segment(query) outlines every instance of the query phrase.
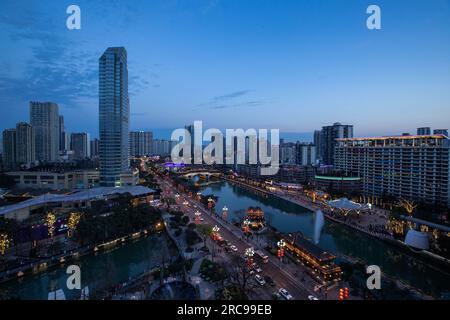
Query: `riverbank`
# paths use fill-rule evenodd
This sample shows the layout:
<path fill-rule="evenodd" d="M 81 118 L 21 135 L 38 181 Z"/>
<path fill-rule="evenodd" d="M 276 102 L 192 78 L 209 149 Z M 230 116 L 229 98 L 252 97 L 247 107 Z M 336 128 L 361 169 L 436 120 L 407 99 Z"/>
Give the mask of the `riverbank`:
<path fill-rule="evenodd" d="M 97 254 L 112 249 L 116 246 L 128 242 L 133 241 L 139 238 L 157 232 L 151 228 L 147 228 L 137 232 L 105 242 L 98 244 L 90 244 L 83 246 L 43 259 L 12 269 L 6 270 L 0 272 L 0 283 L 2 283 L 16 279 L 18 279 L 30 274 L 36 275 L 49 269 L 78 259 L 81 257 L 91 254 Z"/>
<path fill-rule="evenodd" d="M 349 223 L 333 216 L 333 215 L 328 212 L 327 208 L 316 204 L 305 201 L 299 201 L 290 197 L 285 196 L 262 189 L 256 186 L 224 177 L 223 179 L 228 182 L 233 184 L 234 183 L 256 191 L 262 193 L 282 199 L 303 207 L 314 212 L 321 209 L 325 218 L 332 222 L 340 224 L 374 238 L 403 249 L 407 248 L 407 249 L 411 250 L 404 242 L 396 239 L 390 235 L 377 232 L 372 232 L 353 223 Z M 445 268 L 450 268 L 450 259 L 440 256 L 429 251 L 424 250 L 422 251 L 414 251 L 414 253 L 427 260 L 432 259 L 442 267 Z"/>
<path fill-rule="evenodd" d="M 333 224 L 327 224 L 322 233 L 321 241 L 324 249 L 336 253 L 338 257 L 344 257 L 343 261 L 354 263 L 361 263 L 365 266 L 374 264 L 380 266 L 383 271 L 383 278 L 395 283 L 399 289 L 404 288 L 412 292 L 416 292 L 415 297 L 420 297 L 424 299 L 439 298 L 449 287 L 448 283 L 450 278 L 448 264 L 435 256 L 431 256 L 430 252 L 416 252 L 402 242 L 386 236 L 378 236 L 361 228 L 338 219 L 332 215 L 326 215 L 326 220 Z M 278 194 L 272 194 L 269 190 L 264 190 L 248 184 L 227 179 L 231 188 L 241 187 L 248 192 L 256 196 L 264 193 L 266 198 L 270 196 L 273 200 L 263 201 L 268 213 L 276 211 L 271 206 L 276 203 L 276 208 L 283 205 L 283 210 L 289 215 L 285 216 L 278 214 L 272 218 L 276 224 L 277 229 L 293 232 L 297 229 L 311 237 L 314 231 L 313 222 L 304 215 L 300 208 L 296 209 L 294 205 L 309 209 L 310 213 L 320 208 L 314 204 L 309 204 Z M 229 191 L 222 200 L 221 206 L 232 202 L 228 197 Z M 332 240 L 329 236 L 331 232 L 338 237 Z M 299 216 L 298 220 L 288 214 Z M 286 205 L 281 204 L 281 200 L 285 201 Z M 347 248 L 344 239 L 349 243 Z M 313 227 L 308 226 L 311 222 Z M 296 227 L 296 223 L 301 223 Z"/>

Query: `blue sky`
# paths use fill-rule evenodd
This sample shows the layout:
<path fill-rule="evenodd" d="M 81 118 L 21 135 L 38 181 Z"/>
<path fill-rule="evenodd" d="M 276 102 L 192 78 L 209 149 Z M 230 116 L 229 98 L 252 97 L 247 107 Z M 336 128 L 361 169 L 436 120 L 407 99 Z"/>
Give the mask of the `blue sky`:
<path fill-rule="evenodd" d="M 98 58 L 108 46 L 125 46 L 128 52 L 131 110 L 131 129 L 175 128 L 196 120 L 204 120 L 204 127 L 231 128 L 278 128 L 287 132 L 308 132 L 337 121 L 354 125 L 356 136 L 395 134 L 415 131 L 416 127 L 450 128 L 450 0 L 397 0 L 393 1 L 329 0 L 237 0 L 63 1 L 16 1 L 0 2 L 0 128 L 13 127 L 17 121 L 28 121 L 28 100 L 53 101 L 59 104 L 69 132 L 87 131 L 96 137 L 98 129 Z M 382 30 L 372 31 L 366 28 L 366 8 L 371 4 L 380 5 L 382 14 Z M 80 5 L 82 30 L 66 29 L 66 7 L 71 4 Z"/>

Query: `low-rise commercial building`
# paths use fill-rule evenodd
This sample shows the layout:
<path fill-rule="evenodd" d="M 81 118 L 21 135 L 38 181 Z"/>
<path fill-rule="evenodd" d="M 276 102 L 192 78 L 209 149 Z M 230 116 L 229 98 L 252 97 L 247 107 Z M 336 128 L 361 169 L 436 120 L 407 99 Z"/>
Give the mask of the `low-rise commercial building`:
<path fill-rule="evenodd" d="M 14 219 L 18 221 L 22 221 L 28 218 L 34 214 L 41 214 L 45 209 L 52 208 L 55 210 L 64 210 L 77 209 L 89 207 L 96 201 L 109 201 L 126 194 L 131 195 L 131 200 L 134 205 L 141 203 L 148 203 L 153 200 L 154 190 L 143 186 L 133 186 L 129 187 L 100 187 L 81 191 L 67 194 L 45 194 L 16 204 L 0 207 L 0 216 L 10 219 Z"/>
<path fill-rule="evenodd" d="M 56 190 L 67 190 L 86 189 L 100 186 L 99 185 L 99 170 L 75 170 L 73 171 L 56 172 L 48 171 L 21 171 L 7 172 L 6 174 L 12 177 L 15 181 L 17 187 L 22 188 L 38 188 Z"/>

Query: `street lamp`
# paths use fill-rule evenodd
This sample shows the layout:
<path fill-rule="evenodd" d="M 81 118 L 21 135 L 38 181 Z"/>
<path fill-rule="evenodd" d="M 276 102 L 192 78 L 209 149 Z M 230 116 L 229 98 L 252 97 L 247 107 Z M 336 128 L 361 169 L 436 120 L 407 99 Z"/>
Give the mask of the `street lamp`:
<path fill-rule="evenodd" d="M 285 239 L 281 239 L 277 242 L 278 248 L 279 246 L 278 252 L 278 256 L 280 259 L 280 265 L 282 260 L 282 259 L 284 256 L 284 248 L 286 244 L 284 240 Z"/>
<path fill-rule="evenodd" d="M 247 234 L 250 232 L 250 227 L 249 227 L 251 223 L 249 219 L 245 219 L 243 222 L 243 231 L 246 235 Z"/>
<path fill-rule="evenodd" d="M 212 209 L 214 201 L 210 196 L 208 199 L 208 208 L 211 209 Z"/>
<path fill-rule="evenodd" d="M 244 253 L 247 258 L 247 264 L 249 268 L 251 267 L 253 263 L 254 249 L 253 247 L 250 247 L 245 249 L 245 253 Z"/>
<path fill-rule="evenodd" d="M 222 216 L 223 220 L 225 220 L 226 222 L 228 214 L 228 209 L 225 205 L 222 210 Z"/>
<path fill-rule="evenodd" d="M 196 223 L 199 223 L 200 221 L 201 212 L 197 211 L 193 214 L 195 215 L 195 219 Z"/>

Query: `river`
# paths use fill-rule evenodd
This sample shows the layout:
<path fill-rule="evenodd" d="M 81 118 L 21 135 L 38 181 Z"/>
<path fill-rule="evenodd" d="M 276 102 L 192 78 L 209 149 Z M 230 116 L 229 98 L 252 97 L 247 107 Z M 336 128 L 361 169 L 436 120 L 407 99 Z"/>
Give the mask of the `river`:
<path fill-rule="evenodd" d="M 450 270 L 445 271 L 434 267 L 416 257 L 412 251 L 404 250 L 365 234 L 340 224 L 326 220 L 318 246 L 325 250 L 333 253 L 338 256 L 347 256 L 358 259 L 368 265 L 379 265 L 382 272 L 414 287 L 428 294 L 439 297 L 443 291 L 450 291 Z M 247 208 L 251 206 L 258 206 L 263 209 L 269 223 L 281 232 L 301 232 L 306 238 L 313 239 L 314 227 L 314 213 L 307 209 L 291 202 L 271 195 L 265 195 L 225 182 L 221 182 L 202 188 L 201 192 L 205 195 L 212 194 L 219 197 L 216 205 L 219 215 L 224 206 L 228 207 L 229 211 L 227 220 L 231 222 L 234 219 L 241 220 Z"/>
<path fill-rule="evenodd" d="M 34 274 L 29 274 L 20 279 L 13 280 L 0 284 L 0 297 L 5 296 L 17 299 L 37 300 L 41 299 L 48 300 L 48 293 L 52 288 L 63 289 L 66 299 L 80 299 L 81 290 L 68 290 L 66 284 L 67 278 L 66 269 L 69 264 L 75 264 L 80 266 L 82 287 L 88 286 L 91 293 L 100 290 L 107 288 L 126 281 L 147 271 L 161 263 L 162 244 L 167 244 L 167 236 L 163 233 L 151 235 L 118 245 L 108 250 L 94 254 L 88 254 L 68 263 Z"/>
<path fill-rule="evenodd" d="M 375 264 L 379 266 L 383 272 L 436 297 L 440 296 L 441 292 L 450 290 L 450 275 L 442 270 L 435 268 L 415 257 L 414 253 L 403 250 L 337 223 L 326 221 L 318 245 L 323 249 L 340 256 L 348 256 L 359 259 L 367 265 Z M 150 236 L 125 243 L 105 252 L 101 252 L 80 257 L 76 262 L 81 268 L 82 287 L 88 285 L 91 291 L 109 287 L 127 280 L 159 264 L 161 259 L 161 243 L 168 241 L 163 234 Z M 226 205 L 229 209 L 228 220 L 241 219 L 244 215 L 247 208 L 251 206 L 258 206 L 262 208 L 270 224 L 282 232 L 300 232 L 306 237 L 312 240 L 314 229 L 314 214 L 305 208 L 274 196 L 262 195 L 258 194 L 253 191 L 224 182 L 208 185 L 201 190 L 203 194 L 213 194 L 219 197 L 216 207 L 220 210 Z M 9 281 L 0 285 L 0 296 L 6 296 L 23 299 L 47 299 L 50 287 L 66 288 L 65 283 L 68 275 L 65 273 L 67 264 L 32 275 L 26 275 L 22 279 Z M 64 290 L 67 298 L 77 298 L 81 295 L 79 290 Z"/>

